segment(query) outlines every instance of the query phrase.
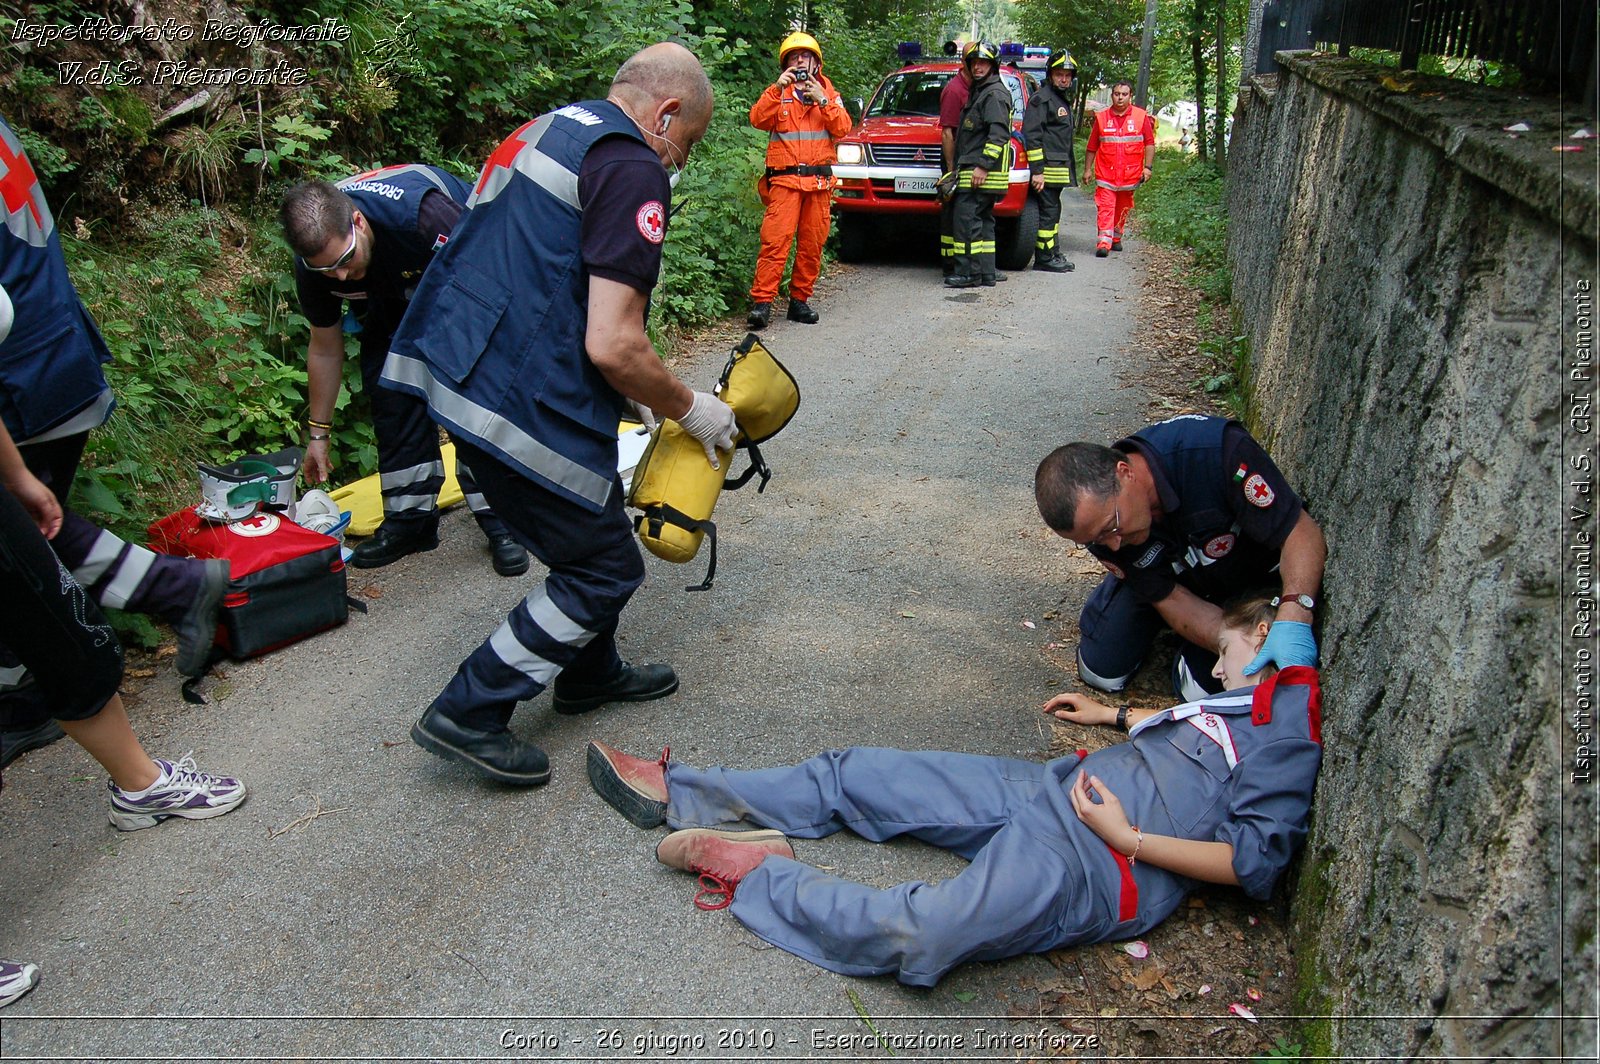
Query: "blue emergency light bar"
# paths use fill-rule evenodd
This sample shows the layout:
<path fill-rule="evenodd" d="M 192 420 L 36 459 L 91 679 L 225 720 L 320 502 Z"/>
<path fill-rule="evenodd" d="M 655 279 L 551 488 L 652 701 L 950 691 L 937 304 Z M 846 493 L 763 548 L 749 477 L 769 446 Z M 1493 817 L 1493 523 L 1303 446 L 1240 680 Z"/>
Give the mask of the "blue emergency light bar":
<path fill-rule="evenodd" d="M 922 54 L 922 47 L 920 42 L 901 42 L 897 49 L 897 55 L 904 62 L 910 62 L 920 59 Z"/>
<path fill-rule="evenodd" d="M 1007 57 L 1020 57 L 1025 55 L 1025 46 L 1016 42 L 1005 42 L 1000 45 L 999 53 L 1003 60 Z"/>

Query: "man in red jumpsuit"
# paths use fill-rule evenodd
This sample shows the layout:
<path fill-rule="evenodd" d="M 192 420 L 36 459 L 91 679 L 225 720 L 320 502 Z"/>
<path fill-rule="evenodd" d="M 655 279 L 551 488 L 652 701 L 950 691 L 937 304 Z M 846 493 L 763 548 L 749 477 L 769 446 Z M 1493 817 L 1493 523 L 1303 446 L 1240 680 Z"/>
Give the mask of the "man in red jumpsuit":
<path fill-rule="evenodd" d="M 819 43 L 806 32 L 789 33 L 779 48 L 780 76 L 756 101 L 749 112 L 751 125 L 769 133 L 765 172 L 759 185 L 766 210 L 761 229 L 761 247 L 750 293 L 752 306 L 747 321 L 751 329 L 767 326 L 791 246 L 799 238 L 789 290 L 788 320 L 814 325 L 820 317 L 808 304 L 819 274 L 823 247 L 829 233 L 834 141 L 849 131 L 852 121 L 832 83 L 821 73 L 822 55 Z"/>
<path fill-rule="evenodd" d="M 1132 105 L 1133 87 L 1128 81 L 1117 81 L 1111 90 L 1111 108 L 1094 113 L 1086 151 L 1086 165 L 1096 180 L 1097 235 L 1096 257 L 1106 257 L 1111 250 L 1120 250 L 1126 218 L 1133 208 L 1135 189 L 1151 176 L 1155 150 L 1155 130 L 1153 120 L 1143 109 Z"/>

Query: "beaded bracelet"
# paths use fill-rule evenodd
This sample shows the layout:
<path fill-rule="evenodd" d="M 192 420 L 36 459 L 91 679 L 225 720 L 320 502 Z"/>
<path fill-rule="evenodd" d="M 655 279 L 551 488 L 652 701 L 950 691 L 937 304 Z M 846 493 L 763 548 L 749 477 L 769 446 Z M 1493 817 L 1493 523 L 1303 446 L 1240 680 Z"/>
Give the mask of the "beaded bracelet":
<path fill-rule="evenodd" d="M 1143 836 L 1142 831 L 1136 826 L 1130 825 L 1131 829 L 1136 833 L 1136 845 L 1134 850 L 1127 858 L 1130 869 L 1136 864 L 1138 854 L 1142 848 Z"/>

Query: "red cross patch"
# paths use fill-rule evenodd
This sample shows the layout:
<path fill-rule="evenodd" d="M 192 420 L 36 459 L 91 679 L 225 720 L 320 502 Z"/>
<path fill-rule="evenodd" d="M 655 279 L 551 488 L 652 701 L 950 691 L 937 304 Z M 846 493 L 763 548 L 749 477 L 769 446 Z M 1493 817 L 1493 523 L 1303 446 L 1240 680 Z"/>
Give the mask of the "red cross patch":
<path fill-rule="evenodd" d="M 1243 486 L 1244 496 L 1249 503 L 1259 508 L 1267 508 L 1275 501 L 1275 493 L 1260 474 L 1252 474 L 1245 482 Z"/>
<path fill-rule="evenodd" d="M 258 513 L 248 518 L 230 523 L 226 526 L 233 534 L 248 538 L 257 538 L 267 536 L 277 531 L 281 524 L 281 519 L 274 513 Z"/>
<path fill-rule="evenodd" d="M 639 208 L 636 217 L 636 224 L 642 236 L 653 244 L 661 244 L 664 238 L 665 214 L 663 206 L 659 201 L 652 200 Z"/>
<path fill-rule="evenodd" d="M 1232 533 L 1224 533 L 1213 538 L 1206 543 L 1203 549 L 1206 556 L 1214 560 L 1223 558 L 1229 554 L 1235 546 L 1236 538 Z"/>

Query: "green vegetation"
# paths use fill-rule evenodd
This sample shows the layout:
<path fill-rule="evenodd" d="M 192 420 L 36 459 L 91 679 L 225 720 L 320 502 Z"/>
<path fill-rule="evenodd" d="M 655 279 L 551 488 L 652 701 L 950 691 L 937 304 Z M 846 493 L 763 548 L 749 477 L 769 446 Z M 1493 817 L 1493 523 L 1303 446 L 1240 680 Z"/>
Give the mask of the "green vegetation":
<path fill-rule="evenodd" d="M 1139 193 L 1135 222 L 1141 235 L 1159 244 L 1189 251 L 1192 256 L 1186 279 L 1203 296 L 1198 315 L 1201 350 L 1210 356 L 1213 367 L 1201 382 L 1206 392 L 1217 397 L 1234 417 L 1247 417 L 1247 383 L 1250 360 L 1248 339 L 1234 328 L 1231 309 L 1231 276 L 1227 261 L 1227 216 L 1223 173 L 1214 165 L 1173 149 L 1159 149 L 1152 178 Z"/>
<path fill-rule="evenodd" d="M 57 218 L 70 271 L 114 355 L 106 371 L 118 398 L 118 413 L 91 438 L 74 502 L 124 535 L 140 540 L 148 519 L 193 500 L 195 463 L 279 448 L 301 439 L 308 332 L 293 290 L 290 253 L 277 231 L 276 208 L 289 184 L 409 161 L 433 162 L 470 179 L 496 144 L 526 119 L 572 100 L 603 96 L 617 65 L 645 43 L 676 38 L 697 53 L 712 77 L 718 100 L 715 119 L 679 186 L 650 323 L 651 335 L 668 348 L 684 331 L 739 307 L 755 260 L 761 207 L 755 191 L 766 139 L 747 125 L 748 107 L 776 74 L 775 46 L 799 18 L 823 41 L 827 72 L 846 99 L 866 95 L 891 65 L 898 40 L 936 42 L 957 8 L 952 0 L 822 0 L 802 8 L 779 0 L 603 0 L 575 5 L 546 0 L 463 0 L 421 5 L 395 0 L 332 0 L 314 7 L 279 1 L 207 9 L 237 23 L 311 27 L 330 20 L 349 31 L 347 39 L 291 43 L 267 39 L 228 53 L 167 39 L 163 56 L 138 43 L 104 45 L 104 57 L 144 73 L 143 83 L 60 85 L 57 47 L 13 47 L 16 62 L 0 76 L 6 118 L 21 136 Z M 305 84 L 219 89 L 197 103 L 194 88 L 159 84 L 149 76 L 159 58 L 268 68 L 280 62 L 307 72 Z M 377 460 L 352 340 L 335 432 L 335 460 L 343 479 L 371 473 Z M 32 21 L 76 22 L 76 7 L 41 4 L 31 7 Z M 10 35 L 16 20 L 0 14 L 0 34 Z"/>

